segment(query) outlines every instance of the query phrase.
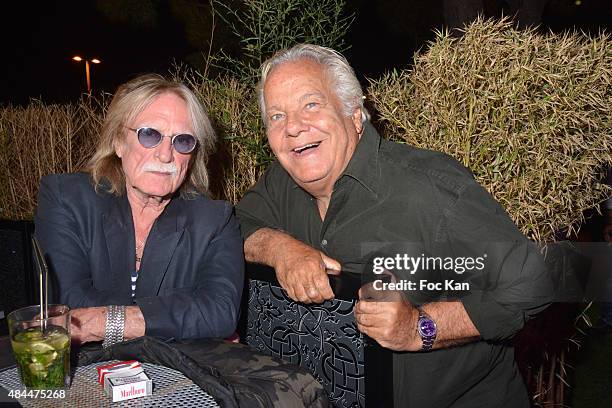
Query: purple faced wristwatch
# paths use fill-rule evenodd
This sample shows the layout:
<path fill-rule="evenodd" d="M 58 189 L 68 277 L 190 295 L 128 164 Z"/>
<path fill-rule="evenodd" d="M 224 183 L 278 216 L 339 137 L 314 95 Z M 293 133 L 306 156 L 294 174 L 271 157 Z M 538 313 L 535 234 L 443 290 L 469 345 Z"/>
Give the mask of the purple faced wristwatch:
<path fill-rule="evenodd" d="M 426 351 L 431 349 L 434 343 L 435 339 L 437 335 L 437 327 L 435 321 L 430 318 L 421 308 L 417 308 L 419 315 L 417 325 L 417 331 L 420 336 L 422 340 L 422 349 L 420 350 Z"/>

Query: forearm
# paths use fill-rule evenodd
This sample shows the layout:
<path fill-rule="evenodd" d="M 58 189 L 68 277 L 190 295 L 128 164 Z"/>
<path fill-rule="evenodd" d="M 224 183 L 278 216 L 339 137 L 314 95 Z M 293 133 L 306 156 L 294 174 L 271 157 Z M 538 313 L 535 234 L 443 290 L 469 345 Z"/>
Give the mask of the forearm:
<path fill-rule="evenodd" d="M 77 343 L 84 343 L 104 340 L 105 336 L 107 321 L 107 306 L 80 308 L 72 310 L 71 329 L 71 334 Z M 145 322 L 142 312 L 138 306 L 127 306 L 125 312 L 124 335 L 124 340 L 127 340 L 143 336 L 145 333 Z"/>
<path fill-rule="evenodd" d="M 146 327 L 144 317 L 139 306 L 127 306 L 125 313 L 124 338 L 126 340 L 144 336 Z"/>
<path fill-rule="evenodd" d="M 456 301 L 452 302 L 434 302 L 423 305 L 422 310 L 426 313 L 436 322 L 437 330 L 437 335 L 433 347 L 434 349 L 450 347 L 474 341 L 481 337 L 478 330 L 474 325 L 461 302 Z"/>
<path fill-rule="evenodd" d="M 147 336 L 165 339 L 173 338 L 178 340 L 215 337 L 220 338 L 227 337 L 235 331 L 238 316 L 239 300 L 240 292 L 229 294 L 213 283 L 211 289 L 199 290 L 191 294 L 177 294 L 157 297 L 141 298 L 138 301 L 147 324 L 145 328 Z"/>
<path fill-rule="evenodd" d="M 293 246 L 306 246 L 301 242 L 288 234 L 271 228 L 261 228 L 248 237 L 244 244 L 245 259 L 249 262 L 253 262 L 275 267 L 277 262 L 277 257 L 279 253 L 288 251 Z M 282 251 L 278 250 L 282 247 Z"/>
<path fill-rule="evenodd" d="M 333 298 L 334 294 L 330 286 L 328 274 L 338 275 L 342 269 L 339 262 L 331 258 L 322 252 L 283 232 L 268 228 L 261 228 L 249 236 L 244 245 L 245 257 L 247 261 L 260 263 L 273 267 L 279 283 L 291 299 L 306 303 L 319 303 Z"/>
<path fill-rule="evenodd" d="M 423 350 L 423 341 L 418 331 L 419 310 L 406 300 L 380 301 L 370 301 L 361 299 L 355 306 L 354 311 L 358 329 L 375 340 L 383 347 L 397 351 L 408 351 L 417 352 Z M 433 302 L 423 306 L 422 310 L 436 323 L 437 333 L 433 348 L 444 348 L 477 340 L 480 334 L 472 322 L 461 302 Z M 360 290 L 360 298 L 364 292 Z"/>

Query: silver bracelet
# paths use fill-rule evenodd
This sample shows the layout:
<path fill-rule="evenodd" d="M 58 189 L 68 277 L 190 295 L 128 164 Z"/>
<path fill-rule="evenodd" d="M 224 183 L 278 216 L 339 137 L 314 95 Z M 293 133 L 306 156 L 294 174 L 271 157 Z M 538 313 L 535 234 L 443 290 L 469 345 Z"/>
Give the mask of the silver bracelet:
<path fill-rule="evenodd" d="M 125 306 L 109 305 L 106 311 L 107 318 L 105 328 L 105 336 L 102 344 L 103 348 L 106 348 L 124 340 L 125 312 Z"/>

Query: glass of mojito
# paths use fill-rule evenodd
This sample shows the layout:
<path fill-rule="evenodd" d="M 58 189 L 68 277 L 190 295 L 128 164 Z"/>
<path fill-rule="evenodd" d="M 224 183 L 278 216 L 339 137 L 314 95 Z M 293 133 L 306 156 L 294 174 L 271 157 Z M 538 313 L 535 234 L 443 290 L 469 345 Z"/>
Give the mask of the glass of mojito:
<path fill-rule="evenodd" d="M 41 318 L 40 305 L 25 307 L 11 312 L 7 317 L 13 352 L 18 366 L 23 385 L 28 388 L 39 389 L 48 389 L 63 388 L 68 386 L 70 371 L 70 310 L 68 306 L 62 305 L 48 305 L 47 309 L 46 318 Z"/>

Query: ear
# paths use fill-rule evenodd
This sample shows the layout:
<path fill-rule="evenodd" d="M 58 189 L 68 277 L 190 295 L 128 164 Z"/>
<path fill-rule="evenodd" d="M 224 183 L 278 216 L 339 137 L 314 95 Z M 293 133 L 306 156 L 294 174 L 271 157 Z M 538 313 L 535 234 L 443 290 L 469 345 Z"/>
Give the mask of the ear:
<path fill-rule="evenodd" d="M 122 158 L 124 146 L 125 145 L 124 141 L 120 140 L 117 138 L 116 138 L 113 143 L 114 149 L 117 156 L 117 157 Z"/>
<path fill-rule="evenodd" d="M 361 108 L 355 108 L 352 114 L 351 119 L 354 125 L 356 132 L 359 136 L 359 138 L 361 137 L 363 130 L 364 124 L 363 126 L 362 119 L 362 112 Z"/>

